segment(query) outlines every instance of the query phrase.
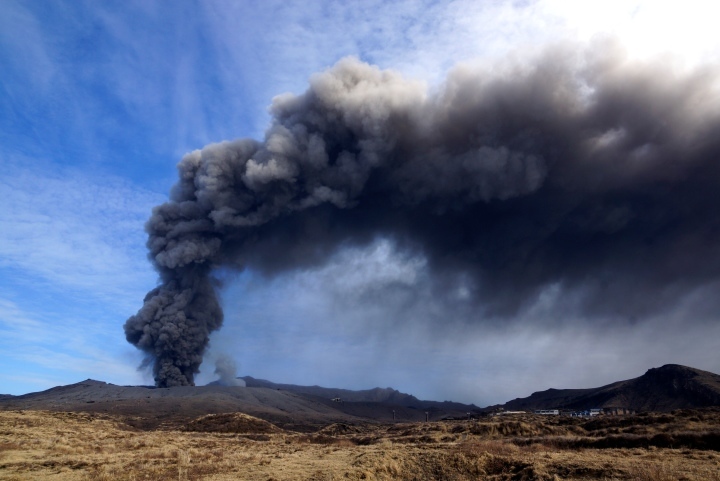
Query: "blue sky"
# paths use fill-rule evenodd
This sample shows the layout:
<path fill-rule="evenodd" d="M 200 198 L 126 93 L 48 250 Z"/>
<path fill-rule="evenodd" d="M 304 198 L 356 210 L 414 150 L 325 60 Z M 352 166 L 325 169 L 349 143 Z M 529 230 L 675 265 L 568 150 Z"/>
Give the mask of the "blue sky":
<path fill-rule="evenodd" d="M 349 55 L 424 82 L 432 91 L 456 64 L 491 64 L 495 59 L 524 55 L 551 42 L 592 42 L 607 35 L 619 39 L 633 56 L 675 55 L 688 64 L 718 62 L 720 51 L 710 2 L 436 1 L 197 1 L 6 1 L 0 2 L 0 335 L 0 393 L 20 394 L 91 378 L 119 384 L 152 384 L 152 374 L 138 369 L 143 355 L 124 340 L 122 326 L 156 282 L 156 275 L 146 257 L 144 224 L 153 206 L 165 201 L 176 176 L 175 165 L 184 154 L 212 142 L 245 137 L 261 138 L 269 121 L 268 108 L 274 96 L 285 92 L 302 93 L 310 76 Z M 431 315 L 420 301 L 403 311 L 399 305 L 364 306 L 362 292 L 371 284 L 389 282 L 412 286 L 423 273 L 423 260 L 398 255 L 382 240 L 365 250 L 339 253 L 323 267 L 267 279 L 252 272 L 219 272 L 226 284 L 221 293 L 226 319 L 223 329 L 214 334 L 198 383 L 213 380 L 212 358 L 228 354 L 239 364 L 239 373 L 281 382 L 355 388 L 391 386 L 424 398 L 491 404 L 550 387 L 586 387 L 640 375 L 647 369 L 671 361 L 719 372 L 720 362 L 712 351 L 719 324 L 711 318 L 703 335 L 681 328 L 682 306 L 665 314 L 661 324 L 678 335 L 663 336 L 649 323 L 611 333 L 574 329 L 571 322 L 561 330 L 488 330 L 449 323 L 444 331 L 413 319 Z"/>

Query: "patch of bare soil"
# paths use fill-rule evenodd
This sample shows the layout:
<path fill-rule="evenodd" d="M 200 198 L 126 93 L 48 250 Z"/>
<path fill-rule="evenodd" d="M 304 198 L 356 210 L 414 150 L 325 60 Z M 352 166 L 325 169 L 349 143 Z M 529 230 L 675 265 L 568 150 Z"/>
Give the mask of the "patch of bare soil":
<path fill-rule="evenodd" d="M 177 429 L 139 429 L 126 423 L 124 418 L 109 415 L 36 411 L 0 411 L 0 479 L 5 480 L 231 480 L 457 480 L 559 480 L 720 481 L 720 447 L 712 443 L 696 441 L 719 431 L 720 413 L 710 410 L 654 415 L 587 420 L 553 417 L 490 418 L 477 421 L 381 424 L 334 423 L 312 433 L 290 431 L 245 414 L 233 413 L 202 416 Z M 626 446 L 618 439 L 653 439 L 660 435 L 663 442 Z"/>

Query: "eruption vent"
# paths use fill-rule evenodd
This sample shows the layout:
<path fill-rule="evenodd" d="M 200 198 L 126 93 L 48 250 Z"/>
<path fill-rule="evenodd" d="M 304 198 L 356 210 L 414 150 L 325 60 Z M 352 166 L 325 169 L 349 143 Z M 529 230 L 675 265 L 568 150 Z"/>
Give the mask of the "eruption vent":
<path fill-rule="evenodd" d="M 178 165 L 179 179 L 167 202 L 155 208 L 146 226 L 151 259 L 160 276 L 160 285 L 146 296 L 144 306 L 124 324 L 127 340 L 149 354 L 158 386 L 192 385 L 211 333 L 223 324 L 212 276 L 214 267 L 252 268 L 269 274 L 321 264 L 330 254 L 348 246 L 364 246 L 381 237 L 392 241 L 395 248 L 424 256 L 441 298 L 445 280 L 460 275 L 469 280 L 468 298 L 476 304 L 477 320 L 510 318 L 549 286 L 573 297 L 586 316 L 601 314 L 626 319 L 657 310 L 712 278 L 720 272 L 720 195 L 720 118 L 717 71 L 706 69 L 689 72 L 653 64 L 637 65 L 625 60 L 621 54 L 563 49 L 550 50 L 530 64 L 497 66 L 487 71 L 456 67 L 441 88 L 430 93 L 422 85 L 348 57 L 312 79 L 304 95 L 281 95 L 272 101 L 272 122 L 263 142 L 246 139 L 210 145 L 186 155 Z"/>

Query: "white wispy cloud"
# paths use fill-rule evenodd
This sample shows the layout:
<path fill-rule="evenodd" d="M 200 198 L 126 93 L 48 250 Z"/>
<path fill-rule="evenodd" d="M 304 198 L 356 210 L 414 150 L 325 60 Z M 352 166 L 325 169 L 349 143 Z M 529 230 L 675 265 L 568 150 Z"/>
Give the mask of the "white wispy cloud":
<path fill-rule="evenodd" d="M 224 84 L 234 85 L 251 111 L 260 113 L 274 95 L 288 91 L 297 93 L 305 89 L 306 79 L 315 72 L 328 68 L 342 57 L 350 55 L 434 84 L 443 80 L 448 70 L 461 62 L 486 62 L 508 57 L 521 57 L 550 43 L 570 41 L 590 42 L 602 37 L 619 38 L 631 55 L 644 57 L 670 52 L 696 61 L 717 59 L 720 44 L 712 21 L 718 9 L 711 2 L 696 0 L 688 2 L 649 0 L 574 1 L 570 0 L 500 1 L 453 0 L 443 1 L 404 0 L 385 2 L 379 0 L 338 2 L 322 1 L 297 3 L 274 0 L 258 3 L 217 1 L 203 2 L 203 16 L 209 26 L 208 32 L 223 66 L 221 74 Z M 265 129 L 267 116 L 259 116 L 253 133 L 256 137 Z"/>
<path fill-rule="evenodd" d="M 16 377 L 7 380 L 15 387 L 4 389 L 17 394 L 30 390 L 39 390 L 89 377 L 120 383 L 141 382 L 143 378 L 136 368 L 140 356 L 131 356 L 122 334 L 121 322 L 136 309 L 146 290 L 154 285 L 156 276 L 145 257 L 143 225 L 152 207 L 164 198 L 115 176 L 95 174 L 32 159 L 5 156 L 0 181 L 0 196 L 4 201 L 0 209 L 0 289 L 4 293 L 0 298 L 1 370 Z"/>
<path fill-rule="evenodd" d="M 0 180 L 0 195 L 4 200 L 0 213 L 0 266 L 16 270 L 53 289 L 69 289 L 125 306 L 131 294 L 137 295 L 145 287 L 154 282 L 154 275 L 145 258 L 143 225 L 152 207 L 161 201 L 163 197 L 111 176 L 94 177 L 76 169 L 63 169 L 27 159 L 5 160 L 3 176 Z"/>
<path fill-rule="evenodd" d="M 12 386 L 4 385 L 3 393 L 21 394 L 30 390 L 40 390 L 81 380 L 89 377 L 120 384 L 146 382 L 146 377 L 135 368 L 139 359 L 127 359 L 116 341 L 120 329 L 113 329 L 112 315 L 104 314 L 101 306 L 97 311 L 86 311 L 79 315 L 66 312 L 61 302 L 42 308 L 31 306 L 32 310 L 27 310 L 13 300 L 0 296 L 0 349 L 3 353 L 0 362 L 1 378 L 12 382 Z"/>

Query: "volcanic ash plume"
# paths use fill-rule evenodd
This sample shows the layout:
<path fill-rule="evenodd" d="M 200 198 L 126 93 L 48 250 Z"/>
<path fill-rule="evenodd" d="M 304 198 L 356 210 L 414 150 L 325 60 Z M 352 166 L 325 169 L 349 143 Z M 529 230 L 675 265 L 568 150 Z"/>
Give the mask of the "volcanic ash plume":
<path fill-rule="evenodd" d="M 609 313 L 623 320 L 659 309 L 720 273 L 720 195 L 720 110 L 718 106 L 718 72 L 707 68 L 691 71 L 660 65 L 631 63 L 616 52 L 564 50 L 551 50 L 532 63 L 497 65 L 490 70 L 457 67 L 437 91 L 350 58 L 311 78 L 308 90 L 300 96 L 282 95 L 272 101 L 272 122 L 262 143 L 247 139 L 210 145 L 186 155 L 178 165 L 179 177 L 168 202 L 155 208 L 147 225 L 149 253 L 162 283 L 147 295 L 144 306 L 124 324 L 127 339 L 151 357 L 157 386 L 192 385 L 211 333 L 222 325 L 222 315 L 211 276 L 214 268 L 251 268 L 269 274 L 321 264 L 334 252 L 346 247 L 367 245 L 380 237 L 392 241 L 395 248 L 423 256 L 441 294 L 445 280 L 463 275 L 480 323 L 485 319 L 509 319 L 548 288 L 569 293 L 587 316 Z"/>

